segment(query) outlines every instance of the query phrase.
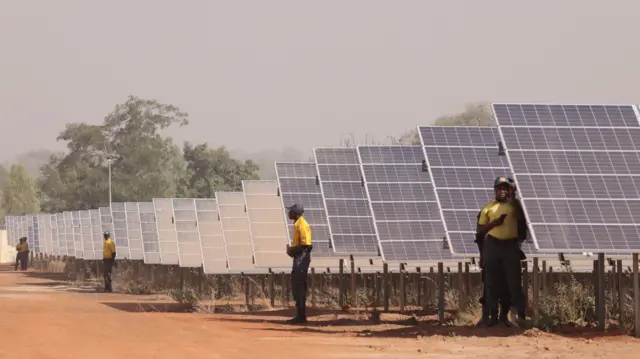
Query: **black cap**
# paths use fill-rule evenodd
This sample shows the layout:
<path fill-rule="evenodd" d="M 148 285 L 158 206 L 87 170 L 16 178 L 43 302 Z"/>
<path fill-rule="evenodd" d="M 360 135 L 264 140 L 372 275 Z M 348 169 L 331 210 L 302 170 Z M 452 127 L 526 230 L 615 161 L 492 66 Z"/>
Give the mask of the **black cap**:
<path fill-rule="evenodd" d="M 297 213 L 295 214 L 301 215 L 304 213 L 304 209 L 302 205 L 294 204 L 291 206 L 285 208 L 290 212 Z"/>
<path fill-rule="evenodd" d="M 510 181 L 508 177 L 504 176 L 500 176 L 502 177 L 497 177 L 495 181 L 494 182 L 494 188 L 504 184 L 511 185 L 511 182 L 512 184 L 513 180 Z"/>
<path fill-rule="evenodd" d="M 103 233 L 103 235 L 105 239 L 110 238 L 110 232 L 106 231 Z"/>

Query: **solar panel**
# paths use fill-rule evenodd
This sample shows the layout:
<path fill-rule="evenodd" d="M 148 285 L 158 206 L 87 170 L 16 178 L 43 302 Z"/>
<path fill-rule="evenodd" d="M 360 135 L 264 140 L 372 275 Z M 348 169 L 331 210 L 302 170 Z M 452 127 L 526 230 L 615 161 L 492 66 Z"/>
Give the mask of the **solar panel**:
<path fill-rule="evenodd" d="M 243 192 L 216 192 L 215 195 L 218 203 L 218 207 L 225 244 L 229 270 L 235 272 L 247 271 L 255 268 L 253 260 L 253 247 L 251 241 L 248 218 L 245 209 L 244 196 Z"/>
<path fill-rule="evenodd" d="M 278 197 L 278 186 L 277 181 L 256 180 L 252 181 L 246 180 L 242 182 L 251 240 L 253 248 L 255 266 L 263 268 L 286 268 L 291 266 L 291 260 L 286 254 L 286 246 L 288 239 L 286 223 L 283 214 L 282 200 Z"/>
<path fill-rule="evenodd" d="M 83 253 L 84 249 L 83 246 L 82 235 L 80 225 L 80 215 L 78 211 L 72 211 L 71 214 L 72 234 L 74 249 L 74 257 L 79 259 L 83 259 Z"/>
<path fill-rule="evenodd" d="M 125 202 L 125 214 L 129 247 L 129 258 L 132 260 L 144 260 L 143 249 L 143 242 L 140 223 L 140 216 L 137 202 Z"/>
<path fill-rule="evenodd" d="M 444 230 L 429 173 L 423 168 L 424 154 L 421 146 L 357 146 L 358 153 L 364 176 L 365 187 L 371 208 L 382 255 L 385 261 L 440 261 L 453 258 L 444 239 Z"/>
<path fill-rule="evenodd" d="M 206 274 L 216 274 L 228 272 L 227 264 L 226 251 L 222 232 L 221 223 L 219 218 L 216 199 L 195 199 L 196 211 L 202 251 L 203 272 Z"/>
<path fill-rule="evenodd" d="M 156 224 L 155 211 L 153 202 L 142 202 L 138 204 L 139 208 L 141 233 L 142 237 L 144 261 L 145 264 L 161 264 L 160 255 L 160 247 L 158 237 L 158 232 Z"/>
<path fill-rule="evenodd" d="M 313 258 L 337 258 L 331 247 L 331 238 L 323 199 L 320 185 L 317 181 L 317 167 L 315 163 L 310 162 L 308 163 L 275 163 L 277 180 L 281 199 L 282 207 L 284 211 L 284 219 L 288 222 L 288 214 L 285 208 L 294 204 L 298 204 L 303 206 L 305 211 L 304 216 L 310 226 L 312 231 L 313 253 Z M 289 243 L 292 241 L 293 223 L 287 223 L 287 232 Z"/>
<path fill-rule="evenodd" d="M 111 233 L 111 238 L 115 243 L 117 256 L 121 259 L 130 259 L 129 244 L 129 240 L 126 219 L 126 212 L 125 203 L 111 203 L 110 207 L 111 211 L 113 230 Z"/>
<path fill-rule="evenodd" d="M 95 260 L 103 260 L 103 253 L 104 241 L 100 210 L 98 209 L 89 210 L 90 224 L 90 228 L 88 236 L 90 237 L 93 244 L 94 253 L 93 256 Z"/>
<path fill-rule="evenodd" d="M 32 215 L 26 215 L 27 240 L 28 245 L 29 243 L 29 248 L 31 248 L 36 254 L 38 250 L 35 243 L 34 226 L 34 216 Z"/>
<path fill-rule="evenodd" d="M 45 253 L 49 255 L 52 254 L 53 250 L 52 230 L 51 215 L 47 214 L 42 214 L 41 216 L 43 224 L 42 222 L 42 228 L 44 232 Z"/>
<path fill-rule="evenodd" d="M 160 263 L 164 265 L 178 265 L 179 261 L 177 237 L 174 221 L 172 200 L 164 198 L 154 198 L 153 201 L 155 213 L 156 226 L 158 235 L 158 239 L 160 251 Z"/>
<path fill-rule="evenodd" d="M 71 257 L 75 257 L 76 252 L 75 251 L 75 241 L 73 223 L 73 217 L 72 212 L 64 212 L 66 240 L 67 255 Z"/>
<path fill-rule="evenodd" d="M 95 243 L 93 240 L 93 235 L 91 229 L 90 213 L 88 210 L 78 211 L 79 215 L 80 228 L 79 228 L 82 241 L 83 255 L 83 259 L 88 260 L 95 260 Z"/>
<path fill-rule="evenodd" d="M 464 256 L 475 256 L 479 254 L 474 240 L 477 224 L 477 215 L 481 208 L 493 198 L 493 183 L 498 176 L 511 176 L 511 169 L 505 157 L 498 154 L 499 132 L 493 127 L 420 126 L 418 128 L 423 146 L 427 164 L 435 187 L 437 199 L 449 244 L 453 254 Z M 523 252 L 528 253 L 536 252 L 530 243 L 523 243 Z"/>
<path fill-rule="evenodd" d="M 51 232 L 51 254 L 55 256 L 60 255 L 59 243 L 58 234 L 58 230 L 57 215 L 52 213 L 49 217 Z"/>
<path fill-rule="evenodd" d="M 362 175 L 356 148 L 314 148 L 314 154 L 317 166 L 318 177 L 322 193 L 334 252 L 341 254 L 353 254 L 377 256 L 378 252 L 377 238 L 373 221 L 362 180 Z"/>
<path fill-rule="evenodd" d="M 541 251 L 554 252 L 589 252 L 620 253 L 640 250 L 640 225 L 635 218 L 640 218 L 640 192 L 635 185 L 640 169 L 640 125 L 635 107 L 628 105 L 557 105 L 535 104 L 493 104 L 493 110 L 500 127 L 501 140 L 514 173 L 528 218 L 532 237 Z"/>
<path fill-rule="evenodd" d="M 175 219 L 176 235 L 178 245 L 179 265 L 182 267 L 200 267 L 202 264 L 202 252 L 200 244 L 200 237 L 198 229 L 195 204 L 194 199 L 172 199 L 174 218 Z"/>

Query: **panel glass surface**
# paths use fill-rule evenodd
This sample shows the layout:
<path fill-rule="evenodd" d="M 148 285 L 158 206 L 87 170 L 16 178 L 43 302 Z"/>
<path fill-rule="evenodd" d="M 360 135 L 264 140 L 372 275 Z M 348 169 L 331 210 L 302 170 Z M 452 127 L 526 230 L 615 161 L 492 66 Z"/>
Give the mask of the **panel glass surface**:
<path fill-rule="evenodd" d="M 283 212 L 282 202 L 278 196 L 278 185 L 277 181 L 242 181 L 246 207 L 250 230 L 250 235 L 253 247 L 255 263 L 255 267 L 268 268 L 285 268 L 291 265 L 291 260 L 286 254 L 285 247 L 288 242 L 287 228 Z"/>
<path fill-rule="evenodd" d="M 218 212 L 220 216 L 229 270 L 233 272 L 240 272 L 249 271 L 255 268 L 253 257 L 253 246 L 251 240 L 249 224 L 245 207 L 244 192 L 215 192 L 218 204 Z"/>
<path fill-rule="evenodd" d="M 481 208 L 494 198 L 493 183 L 498 176 L 511 176 L 511 171 L 506 157 L 499 155 L 500 134 L 495 127 L 424 126 L 419 128 L 428 167 L 434 182 L 435 191 L 442 220 L 446 228 L 446 238 L 453 254 L 463 256 L 478 256 L 479 252 L 474 242 L 478 214 Z M 523 243 L 523 250 L 529 254 L 536 252 L 531 243 Z"/>
<path fill-rule="evenodd" d="M 117 250 L 116 250 L 118 258 L 123 259 L 130 259 L 129 242 L 128 230 L 126 220 L 126 210 L 125 203 L 111 203 L 111 211 L 113 230 L 111 233 L 111 239 L 115 242 Z"/>
<path fill-rule="evenodd" d="M 639 225 L 637 219 L 640 214 L 640 181 L 637 177 L 640 172 L 640 126 L 635 106 L 598 105 L 497 104 L 493 104 L 493 109 L 500 128 L 503 144 L 508 158 L 513 167 L 524 207 L 530 223 L 531 234 L 542 252 L 601 252 L 613 254 L 640 250 Z"/>
<path fill-rule="evenodd" d="M 365 191 L 355 191 L 351 197 L 340 197 L 341 194 L 345 194 L 349 192 L 339 193 L 335 192 L 337 188 L 353 188 L 358 185 L 363 186 L 362 168 L 359 161 L 357 148 L 315 148 L 314 153 L 318 170 L 318 178 L 325 203 L 325 209 L 334 251 L 339 254 L 350 255 L 379 256 L 379 250 L 377 237 L 371 212 Z"/>
<path fill-rule="evenodd" d="M 451 258 L 451 252 L 443 245 L 444 231 L 437 203 L 434 197 L 429 173 L 423 170 L 424 154 L 420 146 L 359 146 L 357 149 L 362 161 L 365 187 L 370 199 L 370 207 L 378 237 L 383 258 L 388 261 L 406 261 L 410 260 L 437 261 Z M 382 194 L 380 189 L 391 188 L 379 186 L 394 186 L 395 196 L 389 192 Z M 430 245 L 419 242 L 432 242 Z M 424 193 L 431 192 L 431 196 Z"/>
<path fill-rule="evenodd" d="M 314 247 L 313 252 L 313 258 L 333 258 L 336 256 L 331 246 L 331 237 L 321 188 L 318 180 L 316 163 L 280 163 L 275 163 L 276 173 L 282 205 L 283 218 L 287 223 L 287 234 L 289 243 L 291 243 L 293 230 L 293 226 L 289 221 L 286 207 L 296 204 L 302 205 L 305 210 L 304 217 L 310 225 L 312 232 L 312 239 Z M 347 183 L 348 187 L 353 183 Z"/>

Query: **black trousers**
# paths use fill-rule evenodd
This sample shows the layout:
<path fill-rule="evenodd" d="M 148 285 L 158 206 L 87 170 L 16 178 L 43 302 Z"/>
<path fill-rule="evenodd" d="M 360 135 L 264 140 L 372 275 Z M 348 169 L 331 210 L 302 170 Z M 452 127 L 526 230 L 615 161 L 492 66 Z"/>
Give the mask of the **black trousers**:
<path fill-rule="evenodd" d="M 503 271 L 499 274 L 501 274 L 502 278 L 499 282 L 503 284 L 499 287 L 499 298 L 500 314 L 504 316 L 508 314 L 511 306 L 511 296 L 508 287 L 505 282 L 506 282 L 506 278 Z M 485 283 L 483 287 L 483 292 L 482 296 L 479 300 L 482 306 L 483 314 L 484 317 L 488 317 L 490 316 L 496 318 L 498 311 L 498 307 L 489 307 L 487 300 L 487 287 Z M 481 275 L 483 283 L 485 282 L 485 270 L 481 268 Z"/>
<path fill-rule="evenodd" d="M 526 300 L 524 296 L 522 285 L 521 253 L 518 241 L 516 239 L 512 240 L 501 240 L 488 235 L 484 242 L 483 257 L 485 275 L 486 303 L 489 308 L 497 308 L 499 303 L 501 293 L 504 285 L 508 290 L 512 303 L 515 307 L 520 318 L 525 318 L 526 310 Z"/>
<path fill-rule="evenodd" d="M 19 264 L 21 270 L 26 271 L 28 268 L 29 256 L 29 252 L 27 251 L 23 251 L 25 252 L 18 252 L 16 257 L 15 270 L 17 270 Z"/>
<path fill-rule="evenodd" d="M 105 288 L 105 292 L 111 292 L 112 290 L 112 272 L 115 260 L 113 259 L 109 259 L 105 258 L 104 260 L 103 258 L 103 276 Z"/>
<path fill-rule="evenodd" d="M 308 271 L 311 260 L 311 255 L 309 251 L 305 250 L 293 259 L 292 272 L 291 274 L 292 294 L 296 304 L 296 318 L 306 319 L 306 301 L 307 293 Z"/>

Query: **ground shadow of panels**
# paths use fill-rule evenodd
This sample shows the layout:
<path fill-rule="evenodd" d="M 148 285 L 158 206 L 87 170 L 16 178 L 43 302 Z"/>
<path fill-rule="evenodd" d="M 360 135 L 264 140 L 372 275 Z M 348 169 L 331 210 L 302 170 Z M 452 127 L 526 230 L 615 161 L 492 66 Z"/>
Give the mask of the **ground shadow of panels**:
<path fill-rule="evenodd" d="M 361 169 L 356 148 L 314 148 L 314 154 L 317 166 L 317 171 L 325 207 L 333 249 L 335 253 L 340 254 L 377 257 L 379 253 L 376 233 L 372 216 L 364 188 Z"/>
<path fill-rule="evenodd" d="M 200 245 L 200 238 L 197 223 L 195 203 L 194 199 L 172 199 L 178 249 L 179 263 L 180 267 L 194 268 L 202 266 L 202 253 Z"/>
<path fill-rule="evenodd" d="M 98 209 L 94 209 L 89 211 L 90 217 L 90 234 L 94 247 L 94 259 L 99 260 L 103 260 L 103 254 L 104 240 L 100 210 Z"/>
<path fill-rule="evenodd" d="M 116 250 L 118 258 L 123 259 L 130 259 L 128 231 L 126 221 L 126 212 L 125 203 L 111 203 L 111 212 L 113 224 L 113 231 L 111 234 L 111 238 L 114 242 L 116 246 Z"/>
<path fill-rule="evenodd" d="M 318 180 L 316 164 L 311 162 L 307 163 L 297 162 L 282 163 L 276 163 L 276 175 L 282 204 L 282 208 L 284 219 L 288 221 L 288 213 L 286 207 L 296 204 L 303 206 L 305 211 L 304 216 L 311 228 L 312 232 L 313 251 L 314 263 L 323 264 L 338 262 L 338 257 L 334 252 L 331 246 L 331 238 L 323 199 L 320 185 Z M 287 222 L 287 232 L 289 243 L 292 241 L 293 223 Z M 330 260 L 326 262 L 318 263 L 320 258 L 336 258 L 335 261 Z"/>
<path fill-rule="evenodd" d="M 228 272 L 226 252 L 220 219 L 218 214 L 217 205 L 217 200 L 215 199 L 195 199 L 196 211 L 202 251 L 203 273 L 207 274 L 218 274 Z"/>
<path fill-rule="evenodd" d="M 497 128 L 493 127 L 419 126 L 418 129 L 422 143 L 426 160 L 433 182 L 447 238 L 453 254 L 461 256 L 479 256 L 478 246 L 474 243 L 478 214 L 481 208 L 494 198 L 493 183 L 498 176 L 511 176 L 511 170 L 506 157 L 499 153 L 499 134 Z M 522 250 L 528 254 L 537 254 L 532 242 L 525 242 Z"/>
<path fill-rule="evenodd" d="M 522 198 L 523 207 L 527 214 L 532 235 L 541 251 L 550 252 L 595 252 L 617 254 L 640 251 L 640 226 L 636 218 L 640 217 L 640 192 L 636 185 L 640 171 L 640 127 L 636 107 L 629 105 L 558 105 L 536 104 L 492 104 L 494 114 L 500 126 L 501 140 L 515 175 Z"/>
<path fill-rule="evenodd" d="M 137 202 L 125 202 L 125 218 L 127 229 L 127 234 L 129 242 L 129 259 L 134 260 L 144 260 L 142 237 L 140 224 L 139 205 Z"/>
<path fill-rule="evenodd" d="M 291 260 L 286 254 L 286 245 L 288 240 L 287 229 L 283 215 L 281 200 L 278 196 L 278 186 L 277 181 L 250 181 L 242 181 L 251 240 L 253 246 L 255 267 L 278 269 L 290 268 Z"/>
<path fill-rule="evenodd" d="M 364 177 L 365 187 L 374 221 L 384 261 L 440 261 L 453 258 L 445 240 L 445 233 L 429 174 L 424 163 L 424 154 L 421 146 L 361 146 L 357 148 Z"/>
<path fill-rule="evenodd" d="M 153 200 L 160 253 L 160 264 L 165 265 L 179 265 L 179 260 L 177 238 L 176 230 L 174 222 L 172 200 L 167 198 L 154 198 Z"/>
<path fill-rule="evenodd" d="M 79 212 L 80 232 L 82 242 L 83 254 L 83 259 L 88 260 L 95 260 L 95 245 L 91 231 L 90 213 L 87 209 Z"/>
<path fill-rule="evenodd" d="M 218 212 L 220 216 L 229 270 L 234 273 L 254 271 L 255 269 L 253 258 L 253 247 L 251 241 L 248 218 L 245 208 L 244 192 L 215 192 L 218 203 Z"/>
<path fill-rule="evenodd" d="M 144 264 L 160 264 L 160 247 L 158 237 L 158 231 L 156 226 L 155 211 L 153 202 L 142 202 L 138 204 L 140 217 L 140 227 L 141 231 L 144 260 Z"/>

